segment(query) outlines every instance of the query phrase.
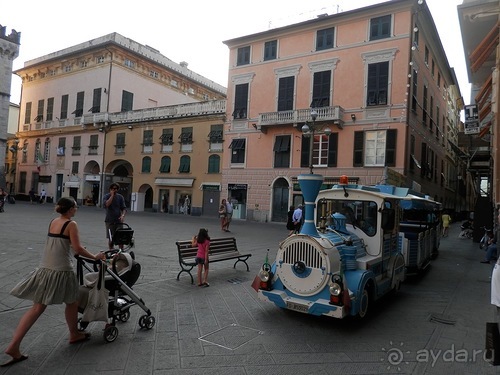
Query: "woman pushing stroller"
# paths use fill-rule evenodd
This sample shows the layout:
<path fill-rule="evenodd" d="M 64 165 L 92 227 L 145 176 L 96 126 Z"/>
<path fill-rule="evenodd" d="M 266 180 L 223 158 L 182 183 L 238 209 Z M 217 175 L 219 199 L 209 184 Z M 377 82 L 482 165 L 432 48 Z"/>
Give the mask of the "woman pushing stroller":
<path fill-rule="evenodd" d="M 91 334 L 78 331 L 78 298 L 79 284 L 72 265 L 73 253 L 88 258 L 96 260 L 105 260 L 105 253 L 92 254 L 81 245 L 78 224 L 72 220 L 79 208 L 73 198 L 64 197 L 58 201 L 55 210 L 60 216 L 50 221 L 47 240 L 39 267 L 34 270 L 27 278 L 15 286 L 10 293 L 16 297 L 33 301 L 33 305 L 22 317 L 5 352 L 12 359 L 0 366 L 4 367 L 12 365 L 29 358 L 20 351 L 21 342 L 29 330 L 45 310 L 48 305 L 66 303 L 65 316 L 69 332 L 69 344 L 75 344 L 89 339 Z"/>

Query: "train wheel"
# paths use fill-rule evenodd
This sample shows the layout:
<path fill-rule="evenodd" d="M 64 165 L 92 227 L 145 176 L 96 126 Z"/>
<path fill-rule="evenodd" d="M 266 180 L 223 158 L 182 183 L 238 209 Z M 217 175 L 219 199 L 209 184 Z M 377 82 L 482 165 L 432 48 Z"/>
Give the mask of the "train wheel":
<path fill-rule="evenodd" d="M 359 305 L 358 318 L 363 319 L 368 314 L 370 305 L 370 296 L 368 288 L 366 285 L 361 296 Z"/>

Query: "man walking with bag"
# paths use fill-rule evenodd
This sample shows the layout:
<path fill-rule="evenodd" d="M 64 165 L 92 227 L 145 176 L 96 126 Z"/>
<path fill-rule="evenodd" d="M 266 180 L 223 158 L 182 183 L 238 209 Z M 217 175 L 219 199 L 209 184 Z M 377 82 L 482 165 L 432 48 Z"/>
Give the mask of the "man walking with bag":
<path fill-rule="evenodd" d="M 118 191 L 120 187 L 118 183 L 113 183 L 110 185 L 109 192 L 103 197 L 104 207 L 106 210 L 105 224 L 106 226 L 106 237 L 108 240 L 108 246 L 111 251 L 113 248 L 113 243 L 112 238 L 114 235 L 116 230 L 121 227 L 126 211 L 126 206 L 124 198 Z"/>

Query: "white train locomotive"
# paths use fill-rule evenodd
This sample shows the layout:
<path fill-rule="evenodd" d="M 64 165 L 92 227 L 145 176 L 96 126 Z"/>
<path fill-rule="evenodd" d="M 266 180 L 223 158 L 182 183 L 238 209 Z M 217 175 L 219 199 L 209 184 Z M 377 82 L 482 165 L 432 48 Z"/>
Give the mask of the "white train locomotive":
<path fill-rule="evenodd" d="M 404 235 L 399 234 L 400 197 L 382 192 L 378 188 L 359 185 L 348 185 L 346 176 L 342 176 L 341 183 L 328 190 L 319 191 L 323 180 L 321 175 L 305 174 L 298 177 L 305 202 L 305 221 L 300 234 L 290 236 L 280 243 L 275 260 L 272 264 L 265 263 L 259 273 L 260 283 L 258 290 L 259 299 L 274 303 L 279 307 L 314 315 L 323 315 L 339 318 L 350 316 L 364 317 L 369 310 L 371 303 L 392 290 L 397 290 L 405 278 L 405 261 L 403 255 Z"/>

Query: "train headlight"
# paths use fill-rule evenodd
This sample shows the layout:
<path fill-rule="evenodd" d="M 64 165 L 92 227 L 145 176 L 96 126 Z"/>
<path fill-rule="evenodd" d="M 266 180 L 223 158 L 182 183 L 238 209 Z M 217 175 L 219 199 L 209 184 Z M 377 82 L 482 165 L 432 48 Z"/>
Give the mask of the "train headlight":
<path fill-rule="evenodd" d="M 340 285 L 336 283 L 334 283 L 330 286 L 329 291 L 332 296 L 339 296 L 342 291 L 342 289 Z"/>
<path fill-rule="evenodd" d="M 262 282 L 268 282 L 270 278 L 270 272 L 264 269 L 261 269 L 260 273 L 259 271 L 259 277 Z"/>

